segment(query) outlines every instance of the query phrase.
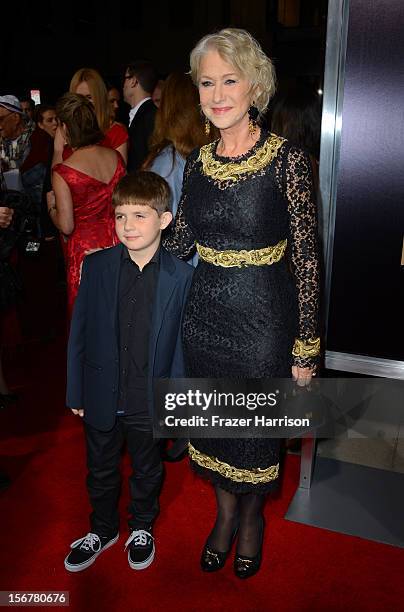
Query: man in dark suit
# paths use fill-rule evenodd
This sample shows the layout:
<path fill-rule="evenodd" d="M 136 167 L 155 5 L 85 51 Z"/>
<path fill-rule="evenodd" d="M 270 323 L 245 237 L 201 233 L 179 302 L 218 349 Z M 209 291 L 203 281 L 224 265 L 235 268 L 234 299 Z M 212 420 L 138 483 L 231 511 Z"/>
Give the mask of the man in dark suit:
<path fill-rule="evenodd" d="M 184 378 L 181 327 L 184 307 L 193 269 L 160 247 L 161 232 L 173 219 L 169 210 L 170 188 L 164 179 L 152 172 L 136 172 L 123 178 L 115 188 L 112 204 L 115 211 L 116 232 L 121 244 L 85 257 L 80 286 L 73 313 L 68 349 L 67 404 L 73 412 L 83 417 L 86 438 L 88 467 L 87 488 L 93 511 L 90 517 L 91 529 L 89 533 L 72 544 L 72 550 L 64 561 L 67 571 L 77 572 L 89 567 L 101 552 L 117 541 L 119 525 L 118 503 L 120 488 L 120 464 L 122 447 L 125 440 L 134 470 L 130 480 L 130 535 L 127 541 L 129 566 L 133 569 L 144 569 L 153 562 L 155 550 L 152 525 L 159 511 L 158 499 L 162 478 L 162 467 L 158 442 L 153 439 L 152 422 L 153 400 L 153 378 Z"/>
<path fill-rule="evenodd" d="M 151 98 L 152 93 L 158 81 L 158 76 L 154 67 L 150 62 L 138 60 L 128 64 L 124 73 L 123 96 L 125 101 L 130 105 L 131 109 L 129 113 L 129 142 L 128 161 L 127 168 L 128 172 L 132 172 L 140 168 L 148 153 L 149 149 L 149 142 L 154 126 L 156 108 Z"/>

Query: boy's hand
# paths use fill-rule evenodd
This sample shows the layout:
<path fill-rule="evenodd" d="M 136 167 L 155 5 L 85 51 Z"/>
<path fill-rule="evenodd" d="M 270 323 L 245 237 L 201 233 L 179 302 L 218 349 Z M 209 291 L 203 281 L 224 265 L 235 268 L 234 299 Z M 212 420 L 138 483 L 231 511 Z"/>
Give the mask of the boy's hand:
<path fill-rule="evenodd" d="M 80 415 L 78 416 L 83 417 L 84 415 L 84 410 L 82 409 L 71 409 L 74 415 Z"/>

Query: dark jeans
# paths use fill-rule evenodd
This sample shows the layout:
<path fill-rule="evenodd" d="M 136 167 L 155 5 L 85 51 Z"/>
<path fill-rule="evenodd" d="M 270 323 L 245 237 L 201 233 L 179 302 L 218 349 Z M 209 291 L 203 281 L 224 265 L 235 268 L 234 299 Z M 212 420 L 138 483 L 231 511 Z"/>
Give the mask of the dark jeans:
<path fill-rule="evenodd" d="M 103 536 L 111 536 L 116 534 L 119 528 L 119 517 L 118 506 L 121 484 L 120 462 L 122 450 L 125 440 L 131 460 L 133 472 L 129 479 L 131 500 L 128 509 L 131 516 L 128 523 L 131 528 L 143 528 L 152 524 L 159 511 L 158 498 L 162 481 L 163 472 L 158 443 L 153 437 L 151 421 L 148 415 L 139 414 L 117 417 L 115 425 L 110 431 L 102 432 L 85 423 L 85 431 L 87 447 L 87 465 L 88 469 L 87 488 L 93 511 L 90 516 L 91 531 Z"/>

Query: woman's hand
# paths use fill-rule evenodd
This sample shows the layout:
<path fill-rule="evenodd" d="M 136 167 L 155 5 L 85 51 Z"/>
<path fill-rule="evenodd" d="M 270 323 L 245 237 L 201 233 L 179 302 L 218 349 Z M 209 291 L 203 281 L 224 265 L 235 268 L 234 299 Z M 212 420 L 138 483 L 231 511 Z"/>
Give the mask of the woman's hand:
<path fill-rule="evenodd" d="M 296 381 L 298 386 L 308 386 L 310 383 L 313 376 L 315 376 L 315 368 L 305 368 L 297 366 L 292 366 L 292 377 L 294 381 Z"/>
<path fill-rule="evenodd" d="M 2 206 L 0 206 L 0 228 L 6 228 L 10 225 L 14 212 L 14 210 L 8 207 Z"/>

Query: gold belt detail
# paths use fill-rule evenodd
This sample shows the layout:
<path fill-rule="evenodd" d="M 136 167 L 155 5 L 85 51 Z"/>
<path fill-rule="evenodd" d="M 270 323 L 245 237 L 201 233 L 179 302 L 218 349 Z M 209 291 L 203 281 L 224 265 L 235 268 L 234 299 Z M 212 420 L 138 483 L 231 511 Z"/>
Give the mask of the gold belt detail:
<path fill-rule="evenodd" d="M 205 469 L 209 469 L 218 473 L 222 476 L 236 482 L 241 482 L 253 484 L 263 484 L 277 479 L 279 475 L 279 464 L 273 465 L 266 468 L 258 468 L 252 469 L 238 468 L 221 461 L 215 457 L 211 457 L 201 452 L 190 443 L 188 446 L 190 459 Z"/>
<path fill-rule="evenodd" d="M 251 265 L 257 266 L 274 264 L 280 261 L 284 255 L 287 244 L 287 239 L 284 239 L 276 244 L 276 245 L 254 250 L 229 250 L 221 251 L 208 247 L 203 246 L 198 243 L 196 245 L 198 253 L 201 259 L 216 266 L 226 267 L 245 267 Z"/>

